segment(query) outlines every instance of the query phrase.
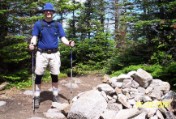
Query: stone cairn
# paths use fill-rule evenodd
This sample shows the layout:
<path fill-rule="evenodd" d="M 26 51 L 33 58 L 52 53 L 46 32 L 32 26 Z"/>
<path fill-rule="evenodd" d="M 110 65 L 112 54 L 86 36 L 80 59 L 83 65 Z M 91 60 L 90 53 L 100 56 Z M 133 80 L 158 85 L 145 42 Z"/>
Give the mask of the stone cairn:
<path fill-rule="evenodd" d="M 176 93 L 170 89 L 170 84 L 159 79 L 153 79 L 151 74 L 142 69 L 138 69 L 137 71 L 132 71 L 126 74 L 122 74 L 116 77 L 111 78 L 107 75 L 104 76 L 103 83 L 89 91 L 83 92 L 74 97 L 69 111 L 68 110 L 67 118 L 70 119 L 175 119 L 174 110 L 172 107 L 172 102 L 176 97 Z"/>

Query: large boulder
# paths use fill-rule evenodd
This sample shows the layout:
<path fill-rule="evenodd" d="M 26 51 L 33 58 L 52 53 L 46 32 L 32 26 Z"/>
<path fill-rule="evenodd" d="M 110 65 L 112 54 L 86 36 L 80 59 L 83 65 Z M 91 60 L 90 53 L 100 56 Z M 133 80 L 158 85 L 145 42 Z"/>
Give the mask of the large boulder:
<path fill-rule="evenodd" d="M 67 118 L 70 119 L 97 119 L 101 116 L 102 112 L 106 110 L 107 106 L 107 102 L 106 101 L 99 91 L 95 90 L 91 90 L 89 91 L 88 91 L 83 94 L 74 102 L 73 103 L 68 114 Z"/>
<path fill-rule="evenodd" d="M 133 79 L 139 83 L 139 85 L 145 88 L 148 87 L 148 86 L 152 80 L 153 78 L 151 74 L 142 69 L 138 69 L 136 73 L 132 74 Z"/>

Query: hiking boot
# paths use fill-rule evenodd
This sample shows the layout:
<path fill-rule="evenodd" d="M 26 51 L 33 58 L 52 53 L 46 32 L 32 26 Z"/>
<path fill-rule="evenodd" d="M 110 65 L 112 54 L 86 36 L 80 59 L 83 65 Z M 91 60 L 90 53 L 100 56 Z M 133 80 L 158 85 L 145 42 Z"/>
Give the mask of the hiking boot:
<path fill-rule="evenodd" d="M 34 97 L 34 106 L 35 108 L 39 108 L 40 102 L 40 97 Z"/>
<path fill-rule="evenodd" d="M 53 102 L 59 102 L 59 96 L 53 96 Z"/>

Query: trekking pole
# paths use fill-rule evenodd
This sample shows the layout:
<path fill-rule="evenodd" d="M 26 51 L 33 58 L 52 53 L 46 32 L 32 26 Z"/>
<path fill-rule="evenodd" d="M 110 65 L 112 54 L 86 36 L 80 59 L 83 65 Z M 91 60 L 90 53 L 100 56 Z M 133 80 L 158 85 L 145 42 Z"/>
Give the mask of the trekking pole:
<path fill-rule="evenodd" d="M 33 113 L 35 113 L 35 98 L 34 100 L 35 96 L 34 97 L 35 89 L 35 76 L 34 72 L 35 60 L 35 51 L 32 51 L 32 81 L 33 95 L 33 99 L 32 103 L 33 103 L 32 107 L 33 109 Z"/>
<path fill-rule="evenodd" d="M 71 81 L 71 95 L 72 93 L 72 80 L 73 82 L 72 77 L 72 49 L 71 47 L 70 54 L 70 60 L 71 72 L 70 71 L 71 75 L 70 73 Z"/>

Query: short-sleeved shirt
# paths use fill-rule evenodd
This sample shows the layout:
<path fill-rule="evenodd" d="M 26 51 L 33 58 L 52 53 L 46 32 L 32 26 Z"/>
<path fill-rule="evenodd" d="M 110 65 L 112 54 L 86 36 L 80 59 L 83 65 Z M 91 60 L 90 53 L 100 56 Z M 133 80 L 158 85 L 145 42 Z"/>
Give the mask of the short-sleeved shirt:
<path fill-rule="evenodd" d="M 37 36 L 38 38 L 38 48 L 43 49 L 51 49 L 58 48 L 59 38 L 64 37 L 65 37 L 65 33 L 61 23 L 57 22 L 58 26 L 59 27 L 55 27 L 57 26 L 55 21 L 47 22 L 44 20 L 41 20 L 37 21 L 34 25 L 32 33 L 33 36 Z"/>

